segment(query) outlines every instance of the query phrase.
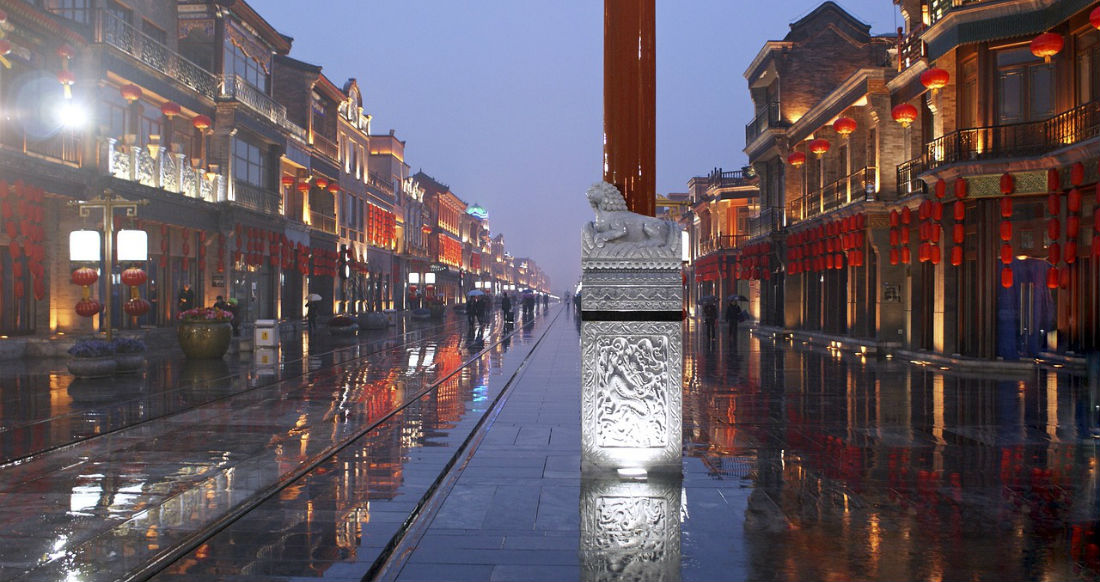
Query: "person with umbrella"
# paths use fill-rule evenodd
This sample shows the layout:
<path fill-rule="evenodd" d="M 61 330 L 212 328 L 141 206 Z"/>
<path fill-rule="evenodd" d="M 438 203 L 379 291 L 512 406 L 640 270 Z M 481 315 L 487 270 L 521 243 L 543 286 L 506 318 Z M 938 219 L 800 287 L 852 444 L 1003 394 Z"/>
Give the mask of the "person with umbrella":
<path fill-rule="evenodd" d="M 316 314 L 316 310 L 313 306 L 314 303 L 321 300 L 320 295 L 314 293 L 309 295 L 305 304 L 305 308 L 309 331 L 313 331 L 315 326 Z"/>

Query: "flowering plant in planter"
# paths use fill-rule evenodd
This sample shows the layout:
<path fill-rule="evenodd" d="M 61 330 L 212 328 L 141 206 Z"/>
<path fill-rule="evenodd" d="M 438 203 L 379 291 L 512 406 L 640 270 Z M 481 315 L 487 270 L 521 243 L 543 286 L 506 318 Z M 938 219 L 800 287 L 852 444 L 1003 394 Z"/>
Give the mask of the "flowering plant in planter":
<path fill-rule="evenodd" d="M 111 342 L 115 353 L 122 354 L 142 353 L 146 351 L 146 343 L 140 339 L 124 338 L 117 338 Z"/>
<path fill-rule="evenodd" d="M 115 353 L 114 345 L 104 340 L 96 339 L 83 339 L 76 342 L 67 352 L 75 358 L 91 358 L 111 356 Z"/>
<path fill-rule="evenodd" d="M 333 316 L 327 324 L 332 327 L 346 327 L 357 323 L 355 318 L 346 314 L 341 314 Z"/>
<path fill-rule="evenodd" d="M 183 322 L 201 322 L 210 323 L 229 322 L 234 318 L 231 312 L 213 307 L 206 308 L 200 307 L 179 312 L 178 319 Z"/>

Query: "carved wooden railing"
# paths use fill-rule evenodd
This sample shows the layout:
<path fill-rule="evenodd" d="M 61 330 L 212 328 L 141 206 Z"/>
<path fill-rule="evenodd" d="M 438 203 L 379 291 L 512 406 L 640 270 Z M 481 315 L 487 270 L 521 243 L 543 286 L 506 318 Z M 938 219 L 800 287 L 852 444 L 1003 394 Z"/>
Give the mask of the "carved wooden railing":
<path fill-rule="evenodd" d="M 201 168 L 197 160 L 189 158 L 184 154 L 169 151 L 162 147 L 155 158 L 148 147 L 124 144 L 113 138 L 100 138 L 100 170 L 116 178 L 136 182 L 141 184 L 209 202 L 218 202 L 226 200 L 226 177 L 219 171 L 211 171 Z"/>

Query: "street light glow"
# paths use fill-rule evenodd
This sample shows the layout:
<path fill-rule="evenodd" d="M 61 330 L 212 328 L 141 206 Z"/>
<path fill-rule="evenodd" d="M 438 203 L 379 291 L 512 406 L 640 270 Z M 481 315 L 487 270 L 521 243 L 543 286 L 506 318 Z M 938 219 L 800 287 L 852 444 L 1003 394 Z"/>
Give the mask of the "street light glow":
<path fill-rule="evenodd" d="M 56 112 L 57 118 L 63 127 L 71 129 L 79 129 L 85 127 L 88 122 L 88 117 L 87 110 L 79 103 L 70 99 L 62 100 L 58 105 Z"/>

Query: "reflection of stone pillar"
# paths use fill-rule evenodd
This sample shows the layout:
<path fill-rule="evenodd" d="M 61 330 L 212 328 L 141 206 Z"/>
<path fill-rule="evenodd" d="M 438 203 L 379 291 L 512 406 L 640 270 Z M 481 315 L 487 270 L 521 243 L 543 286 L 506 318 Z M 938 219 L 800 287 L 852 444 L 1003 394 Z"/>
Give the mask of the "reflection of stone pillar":
<path fill-rule="evenodd" d="M 583 479 L 582 483 L 580 548 L 582 580 L 589 582 L 628 580 L 647 580 L 673 582 L 680 580 L 681 557 L 680 540 L 681 489 L 679 479 L 665 479 L 640 482 Z"/>
<path fill-rule="evenodd" d="M 582 240 L 582 469 L 587 472 L 612 472 L 622 468 L 680 474 L 681 468 L 682 287 L 680 253 L 680 229 L 675 223 L 627 212 L 621 195 L 608 183 L 594 185 L 586 194 L 596 210 L 596 220 L 585 227 Z"/>

